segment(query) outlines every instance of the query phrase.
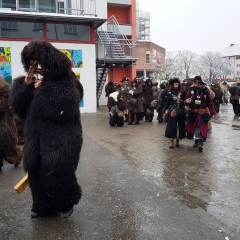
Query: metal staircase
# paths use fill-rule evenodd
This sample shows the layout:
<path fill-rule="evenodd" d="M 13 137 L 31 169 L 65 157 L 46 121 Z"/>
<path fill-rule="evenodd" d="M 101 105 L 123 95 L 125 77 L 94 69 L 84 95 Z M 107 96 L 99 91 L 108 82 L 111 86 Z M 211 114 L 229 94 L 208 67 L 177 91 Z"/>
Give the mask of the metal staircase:
<path fill-rule="evenodd" d="M 119 67 L 127 67 L 133 65 L 138 59 L 133 57 L 133 49 L 137 46 L 136 43 L 128 39 L 124 33 L 121 27 L 114 16 L 111 16 L 107 22 L 107 26 L 99 28 L 96 32 L 96 71 L 97 75 L 96 88 L 97 102 L 97 106 L 99 106 L 99 100 L 102 93 L 103 87 L 105 82 L 108 75 L 108 69 L 111 69 Z"/>
<path fill-rule="evenodd" d="M 96 91 L 97 95 L 97 108 L 99 105 L 99 100 L 102 93 L 103 87 L 106 81 L 108 73 L 108 68 L 106 67 L 102 67 L 104 68 L 98 68 L 96 69 L 97 77 L 97 87 Z"/>
<path fill-rule="evenodd" d="M 126 56 L 123 50 L 122 46 L 116 36 L 113 32 L 103 31 L 97 31 L 98 36 L 100 40 L 105 48 L 105 57 L 110 58 L 122 58 L 126 57 Z"/>

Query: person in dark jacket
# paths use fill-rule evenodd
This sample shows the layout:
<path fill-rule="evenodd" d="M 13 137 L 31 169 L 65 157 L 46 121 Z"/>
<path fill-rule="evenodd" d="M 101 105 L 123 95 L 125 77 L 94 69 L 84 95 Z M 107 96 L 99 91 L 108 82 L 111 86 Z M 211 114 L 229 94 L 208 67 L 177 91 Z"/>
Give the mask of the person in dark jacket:
<path fill-rule="evenodd" d="M 166 104 L 166 96 L 168 95 L 165 95 L 165 98 L 161 98 L 161 95 L 168 86 L 167 82 L 164 82 L 160 84 L 160 87 L 157 92 L 156 103 L 156 111 L 158 112 L 158 116 L 157 117 L 158 123 L 163 123 L 164 108 Z"/>
<path fill-rule="evenodd" d="M 223 91 L 221 89 L 220 85 L 217 83 L 213 83 L 210 85 L 210 89 L 214 92 L 215 95 L 213 99 L 214 106 L 216 113 L 219 113 L 220 109 L 220 104 L 224 103 L 223 102 L 222 97 L 223 99 Z"/>
<path fill-rule="evenodd" d="M 123 98 L 125 106 L 125 109 L 123 110 L 125 119 L 124 122 L 128 122 L 128 111 L 126 107 L 127 106 L 127 102 L 129 94 L 129 91 L 132 86 L 133 85 L 129 82 L 129 78 L 125 77 L 123 77 L 121 81 L 119 82 L 121 82 L 121 86 L 120 93 L 122 98 Z"/>
<path fill-rule="evenodd" d="M 17 115 L 25 120 L 25 139 L 23 163 L 24 169 L 27 173 L 33 201 L 31 217 L 45 217 L 57 214 L 65 218 L 70 216 L 73 212 L 74 205 L 78 203 L 82 195 L 80 186 L 77 181 L 75 173 L 78 165 L 82 143 L 82 125 L 81 125 L 79 104 L 83 96 L 83 87 L 72 70 L 70 61 L 67 56 L 48 42 L 43 40 L 33 40 L 24 47 L 21 53 L 21 57 L 22 63 L 27 75 L 14 79 L 13 86 L 11 90 L 10 99 L 11 105 Z M 36 79 L 36 74 L 42 75 L 42 80 Z"/>
<path fill-rule="evenodd" d="M 128 91 L 129 95 L 127 102 L 128 116 L 128 125 L 132 125 L 132 123 L 135 123 L 135 125 L 139 124 L 139 122 L 141 119 L 141 115 L 143 111 L 142 100 L 141 101 L 142 91 L 142 87 L 141 83 L 139 86 L 139 83 L 137 79 L 135 78 L 132 82 L 132 86 L 130 90 Z"/>
<path fill-rule="evenodd" d="M 179 140 L 185 138 L 185 111 L 184 102 L 186 93 L 182 87 L 181 88 L 181 83 L 179 79 L 175 77 L 169 80 L 169 83 L 170 87 L 166 90 L 164 91 L 162 95 L 162 99 L 166 98 L 166 104 L 164 109 L 167 116 L 167 123 L 165 133 L 165 137 L 170 139 L 170 143 L 169 147 L 172 148 L 174 147 L 174 140 L 176 139 L 175 147 L 179 147 Z"/>
<path fill-rule="evenodd" d="M 21 162 L 22 158 L 22 154 L 21 150 L 17 147 L 17 128 L 16 128 L 14 116 L 12 111 L 10 108 L 8 100 L 9 96 L 10 88 L 8 84 L 4 79 L 0 77 L 0 171 L 2 167 L 4 160 L 9 163 L 14 164 L 16 168 Z"/>
<path fill-rule="evenodd" d="M 203 144 L 206 140 L 208 132 L 208 122 L 212 116 L 216 115 L 216 113 L 209 89 L 205 85 L 200 76 L 195 76 L 193 85 L 189 89 L 186 95 L 185 103 L 189 108 L 188 113 L 188 117 L 186 127 L 187 139 L 195 139 L 194 148 L 198 148 L 201 153 L 203 149 Z"/>
<path fill-rule="evenodd" d="M 239 77 L 236 81 L 236 83 L 231 85 L 230 89 L 229 87 L 230 97 L 230 103 L 232 104 L 234 113 L 235 115 L 239 115 L 240 113 L 240 79 Z"/>
<path fill-rule="evenodd" d="M 153 102 L 154 96 L 155 87 L 154 84 L 153 79 L 152 77 L 148 77 L 144 83 L 142 87 L 143 91 L 142 100 L 143 107 L 144 113 L 143 111 L 142 117 L 145 117 L 145 120 L 148 122 L 152 122 L 154 115 L 154 109 L 151 105 L 152 100 Z"/>

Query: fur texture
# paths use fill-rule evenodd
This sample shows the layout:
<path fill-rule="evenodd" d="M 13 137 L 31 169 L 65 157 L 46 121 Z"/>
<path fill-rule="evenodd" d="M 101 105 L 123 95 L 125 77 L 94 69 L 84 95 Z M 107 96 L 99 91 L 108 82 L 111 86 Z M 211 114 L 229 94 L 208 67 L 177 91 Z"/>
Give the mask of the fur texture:
<path fill-rule="evenodd" d="M 3 160 L 6 160 L 8 163 L 18 165 L 21 161 L 22 155 L 21 151 L 17 147 L 17 131 L 14 119 L 13 114 L 8 103 L 8 98 L 10 89 L 9 88 L 8 84 L 1 78 L 0 79 L 0 170 L 3 165 Z"/>
<path fill-rule="evenodd" d="M 82 129 L 80 117 L 79 103 L 83 96 L 83 87 L 76 77 L 71 68 L 71 64 L 66 55 L 61 52 L 49 43 L 45 41 L 34 40 L 25 46 L 21 54 L 22 63 L 25 70 L 28 71 L 30 66 L 31 61 L 37 61 L 44 73 L 41 85 L 37 88 L 34 88 L 34 84 L 27 85 L 24 80 L 25 76 L 18 77 L 14 81 L 11 93 L 11 104 L 16 114 L 25 120 L 24 170 L 28 172 L 30 188 L 32 193 L 33 203 L 32 211 L 43 217 L 51 215 L 57 212 L 68 212 L 74 205 L 78 203 L 81 197 L 81 188 L 78 184 L 75 174 L 78 165 L 82 143 Z"/>

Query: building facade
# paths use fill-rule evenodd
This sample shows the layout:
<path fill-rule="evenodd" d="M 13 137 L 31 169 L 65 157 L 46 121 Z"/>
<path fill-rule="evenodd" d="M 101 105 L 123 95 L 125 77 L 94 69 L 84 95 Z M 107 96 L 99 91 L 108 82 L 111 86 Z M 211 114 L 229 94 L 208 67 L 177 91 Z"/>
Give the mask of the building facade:
<path fill-rule="evenodd" d="M 136 37 L 136 0 L 107 0 L 107 12 L 108 20 L 102 27 L 97 30 L 96 42 L 97 54 L 96 58 L 97 76 L 97 101 L 98 105 L 106 105 L 107 98 L 106 100 L 104 88 L 109 81 L 113 81 L 120 83 L 123 76 L 133 79 L 136 75 L 137 50 Z"/>
<path fill-rule="evenodd" d="M 81 112 L 96 112 L 96 96 L 95 92 L 96 86 L 96 65 L 95 30 L 107 21 L 107 0 L 54 0 L 50 1 L 44 0 L 0 0 L 0 65 L 1 63 L 0 75 L 11 85 L 12 79 L 20 75 L 25 74 L 21 62 L 21 52 L 24 46 L 33 39 L 43 39 L 48 41 L 66 54 L 72 62 L 72 67 L 74 71 L 83 85 L 84 89 L 84 98 L 81 104 Z"/>
<path fill-rule="evenodd" d="M 165 64 L 165 49 L 150 41 L 146 40 L 139 40 L 137 41 L 138 47 L 138 60 L 136 63 L 137 73 L 136 71 L 137 76 L 144 77 L 145 80 L 147 77 L 152 76 L 156 78 L 158 78 L 158 74 L 159 72 L 164 70 Z"/>
<path fill-rule="evenodd" d="M 237 78 L 240 78 L 240 44 L 231 44 L 231 45 L 222 51 L 221 54 L 223 58 L 228 58 L 231 62 L 234 67 L 234 70 L 232 74 L 225 76 L 225 78 L 229 80 L 233 80 Z"/>

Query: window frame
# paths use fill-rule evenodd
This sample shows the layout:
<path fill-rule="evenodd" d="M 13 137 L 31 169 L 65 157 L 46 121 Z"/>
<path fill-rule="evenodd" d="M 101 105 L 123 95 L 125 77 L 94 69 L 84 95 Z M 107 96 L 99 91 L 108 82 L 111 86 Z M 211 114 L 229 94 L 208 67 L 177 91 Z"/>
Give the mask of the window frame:
<path fill-rule="evenodd" d="M 95 34 L 94 23 L 88 22 L 84 22 L 64 21 L 60 21 L 48 20 L 50 21 L 42 20 L 28 19 L 22 18 L 17 19 L 22 22 L 26 22 L 33 21 L 37 23 L 43 23 L 43 30 L 41 30 L 43 34 L 43 36 L 41 39 L 45 40 L 49 42 L 64 43 L 68 43 L 87 44 L 95 44 Z M 62 40 L 48 39 L 47 36 L 47 23 L 65 24 L 74 25 L 82 25 L 89 26 L 90 28 L 90 39 L 89 41 L 79 40 Z M 0 40 L 11 41 L 30 41 L 34 39 L 35 38 L 21 38 L 15 37 L 17 38 L 4 37 L 0 37 Z M 0 17 L 0 21 L 16 21 L 16 18 L 8 18 Z M 40 31 L 40 29 L 38 30 L 36 29 L 35 31 Z"/>

